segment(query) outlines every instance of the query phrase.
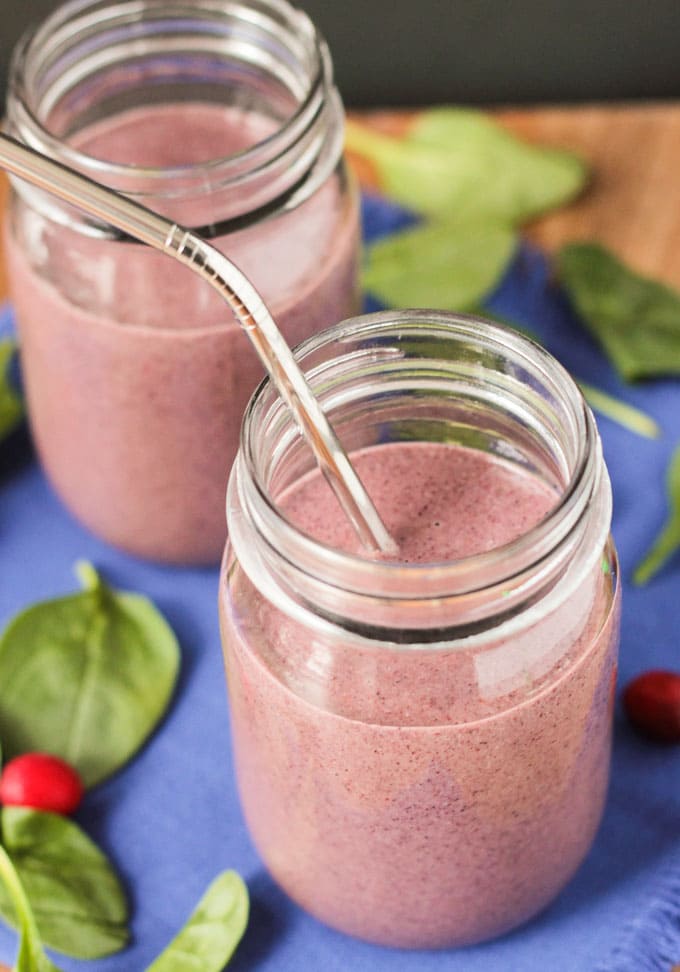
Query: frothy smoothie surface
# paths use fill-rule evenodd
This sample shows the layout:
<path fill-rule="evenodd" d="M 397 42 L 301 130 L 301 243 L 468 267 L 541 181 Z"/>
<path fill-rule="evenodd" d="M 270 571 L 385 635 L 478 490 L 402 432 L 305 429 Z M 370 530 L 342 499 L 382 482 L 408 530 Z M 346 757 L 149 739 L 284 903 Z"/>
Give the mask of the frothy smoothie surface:
<path fill-rule="evenodd" d="M 488 551 L 512 541 L 539 523 L 558 501 L 558 493 L 546 483 L 517 466 L 471 449 L 442 444 L 410 442 L 385 445 L 353 453 L 352 461 L 399 550 L 399 561 L 406 563 L 448 562 Z M 324 479 L 314 472 L 280 497 L 279 504 L 289 519 L 305 532 L 334 548 L 359 553 L 361 549 L 355 534 Z"/>
<path fill-rule="evenodd" d="M 441 646 L 406 646 L 337 628 L 332 632 L 274 606 L 237 564 L 228 564 L 221 581 L 220 606 L 239 792 L 249 828 L 267 866 L 289 895 L 320 919 L 348 933 L 385 944 L 409 947 L 459 946 L 498 935 L 523 922 L 547 905 L 573 874 L 591 845 L 602 811 L 607 786 L 618 616 L 610 575 L 602 572 L 598 550 L 562 596 L 503 634 L 493 628 L 471 639 L 455 638 Z M 537 524 L 555 504 L 558 495 L 549 485 L 511 464 L 469 449 L 443 445 L 395 443 L 358 452 L 352 459 L 407 560 L 418 563 L 455 559 L 502 545 Z M 310 475 L 280 498 L 285 512 L 298 526 L 325 542 L 354 550 L 355 542 L 343 516 L 318 476 Z M 337 615 L 342 615 L 342 592 L 337 593 Z"/>

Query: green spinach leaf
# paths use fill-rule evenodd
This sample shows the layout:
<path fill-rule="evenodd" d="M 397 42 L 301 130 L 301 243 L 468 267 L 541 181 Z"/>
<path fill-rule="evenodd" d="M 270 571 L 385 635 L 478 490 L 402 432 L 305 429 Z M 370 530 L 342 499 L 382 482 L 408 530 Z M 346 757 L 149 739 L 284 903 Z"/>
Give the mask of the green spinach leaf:
<path fill-rule="evenodd" d="M 19 807 L 4 807 L 2 811 L 2 843 L 18 874 L 30 904 L 42 941 L 58 951 L 81 958 L 97 958 L 122 949 L 128 942 L 127 918 L 128 912 L 125 896 L 118 879 L 105 855 L 80 829 L 76 823 L 62 816 Z M 12 925 L 17 925 L 17 916 L 11 900 L 0 891 L 0 915 Z"/>
<path fill-rule="evenodd" d="M 10 858 L 0 844 L 0 880 L 7 894 L 10 898 L 18 921 L 20 937 L 19 951 L 13 972 L 60 972 L 57 966 L 53 964 L 44 952 L 42 944 L 31 908 L 20 880 Z"/>
<path fill-rule="evenodd" d="M 680 296 L 669 287 L 634 272 L 603 246 L 596 243 L 575 243 L 564 246 L 556 257 L 559 278 L 581 319 L 599 342 L 623 378 L 632 380 L 662 375 L 680 374 Z"/>
<path fill-rule="evenodd" d="M 0 639 L 0 732 L 6 759 L 26 751 L 47 751 L 68 760 L 79 772 L 85 784 L 92 787 L 129 761 L 153 730 L 169 705 L 179 666 L 179 647 L 171 628 L 150 601 L 139 594 L 115 592 L 105 585 L 91 565 L 80 565 L 80 575 L 86 589 L 77 594 L 36 604 L 13 618 Z"/>
<path fill-rule="evenodd" d="M 667 561 L 680 547 L 680 446 L 675 449 L 669 465 L 667 476 L 667 488 L 670 511 L 666 522 L 648 553 L 638 565 L 633 574 L 633 582 L 639 585 L 646 584 L 663 566 Z"/>
<path fill-rule="evenodd" d="M 12 431 L 23 415 L 23 406 L 21 400 L 13 389 L 9 379 L 9 366 L 16 349 L 15 342 L 10 339 L 0 339 L 0 441 Z"/>
<path fill-rule="evenodd" d="M 377 168 L 382 190 L 396 201 L 420 213 L 439 218 L 452 214 L 483 215 L 512 224 L 519 224 L 574 197 L 586 183 L 587 169 L 579 158 L 565 151 L 531 145 L 520 140 L 483 113 L 462 108 L 443 107 L 423 112 L 403 138 L 393 138 L 355 122 L 349 122 L 346 131 L 346 146 L 352 151 L 368 159 Z"/>
<path fill-rule="evenodd" d="M 363 275 L 363 286 L 385 304 L 398 307 L 423 307 L 461 311 L 473 308 L 496 286 L 513 256 L 517 242 L 515 232 L 507 225 L 483 219 L 466 220 L 455 218 L 415 227 L 379 240 L 368 249 Z"/>
<path fill-rule="evenodd" d="M 185 926 L 167 948 L 149 967 L 147 972 L 221 972 L 231 957 L 243 935 L 248 921 L 249 907 L 248 891 L 241 877 L 234 871 L 225 871 L 212 882 Z"/>

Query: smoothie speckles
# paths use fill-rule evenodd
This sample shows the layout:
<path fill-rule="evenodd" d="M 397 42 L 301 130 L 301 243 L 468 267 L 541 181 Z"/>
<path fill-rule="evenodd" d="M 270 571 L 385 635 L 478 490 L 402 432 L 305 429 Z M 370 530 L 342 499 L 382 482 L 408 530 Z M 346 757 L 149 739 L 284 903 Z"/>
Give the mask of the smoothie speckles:
<path fill-rule="evenodd" d="M 540 911 L 566 883 L 588 851 L 601 815 L 607 784 L 611 726 L 610 687 L 616 654 L 618 610 L 612 602 L 611 578 L 601 573 L 598 551 L 592 570 L 562 604 L 506 641 L 492 633 L 467 651 L 463 641 L 450 651 L 409 648 L 340 635 L 325 638 L 270 605 L 237 569 L 221 585 L 220 604 L 239 790 L 250 831 L 271 873 L 296 901 L 327 923 L 368 940 L 408 947 L 464 945 L 503 933 Z M 392 533 L 400 539 L 405 560 L 439 562 L 487 550 L 525 533 L 555 506 L 556 492 L 517 466 L 472 450 L 438 444 L 395 443 L 352 454 L 358 470 Z M 301 529 L 331 545 L 356 551 L 355 541 L 326 484 L 312 474 L 278 499 L 287 515 Z"/>
<path fill-rule="evenodd" d="M 393 443 L 380 447 L 380 463 L 375 462 L 375 450 L 353 453 L 353 462 L 369 493 L 374 498 L 383 519 L 399 547 L 399 557 L 402 562 L 419 563 L 448 562 L 499 547 L 526 532 L 546 515 L 557 503 L 557 495 L 550 487 L 506 461 L 490 461 L 486 454 L 469 449 L 422 443 Z M 316 538 L 338 548 L 359 552 L 357 540 L 349 525 L 345 526 L 334 500 L 319 477 L 311 474 L 279 501 L 289 519 Z M 334 515 L 329 517 L 329 507 L 335 507 Z"/>

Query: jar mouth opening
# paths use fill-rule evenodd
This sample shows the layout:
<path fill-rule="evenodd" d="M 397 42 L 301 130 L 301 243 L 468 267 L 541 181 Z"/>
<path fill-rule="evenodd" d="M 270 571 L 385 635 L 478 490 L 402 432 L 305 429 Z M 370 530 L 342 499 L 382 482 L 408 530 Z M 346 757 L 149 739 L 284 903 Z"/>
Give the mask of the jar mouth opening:
<path fill-rule="evenodd" d="M 259 0 L 244 4 L 230 0 L 194 0 L 189 4 L 183 0 L 120 0 L 114 4 L 98 0 L 68 0 L 22 37 L 14 52 L 10 70 L 10 86 L 13 97 L 8 103 L 7 124 L 11 131 L 28 144 L 105 183 L 137 197 L 175 195 L 177 183 L 184 193 L 188 184 L 199 193 L 267 174 L 269 168 L 279 166 L 290 150 L 306 137 L 323 110 L 326 97 L 333 85 L 332 66 L 325 41 L 307 14 L 284 0 Z M 280 29 L 279 51 L 271 54 L 271 66 L 276 56 L 290 58 L 289 77 L 295 76 L 297 90 L 287 90 L 292 102 L 284 117 L 277 118 L 271 132 L 242 149 L 202 161 L 161 166 L 108 161 L 78 148 L 68 140 L 73 131 L 58 135 L 48 117 L 60 97 L 65 98 L 90 77 L 72 66 L 78 52 L 68 47 L 80 42 L 85 49 L 91 37 L 111 31 L 113 41 L 124 27 L 141 31 L 148 16 L 150 32 L 162 24 L 166 33 L 172 30 L 196 30 L 196 57 L 200 56 L 203 43 L 206 57 L 217 56 L 220 37 L 211 32 L 211 16 L 218 19 L 228 15 L 268 37 Z M 244 65 L 253 52 L 243 51 Z M 158 104 L 175 104 L 172 98 Z M 253 51 L 258 38 L 253 34 Z M 92 72 L 97 67 L 92 55 Z M 193 15 L 193 25 L 186 22 Z"/>
<path fill-rule="evenodd" d="M 398 563 L 338 550 L 306 534 L 286 518 L 272 494 L 272 485 L 287 449 L 293 447 L 296 436 L 291 420 L 266 378 L 255 392 L 244 417 L 236 477 L 241 480 L 241 494 L 268 548 L 306 572 L 319 574 L 327 583 L 347 587 L 347 577 L 352 577 L 352 589 L 386 597 L 408 597 L 408 591 L 428 589 L 431 597 L 456 596 L 507 583 L 512 577 L 521 585 L 522 576 L 553 559 L 557 549 L 570 543 L 587 509 L 598 478 L 599 436 L 591 413 L 570 374 L 541 346 L 522 334 L 473 316 L 422 310 L 408 310 L 368 315 L 341 323 L 309 339 L 296 349 L 296 356 L 332 421 L 350 403 L 362 400 L 361 387 L 399 392 L 413 381 L 462 393 L 461 375 L 493 404 L 504 391 L 517 397 L 517 415 L 529 429 L 527 441 L 545 437 L 554 451 L 559 500 L 546 516 L 526 532 L 502 545 L 453 561 L 441 563 Z M 451 358 L 438 361 L 428 356 L 427 341 L 452 354 Z M 280 438 L 274 452 L 271 441 Z"/>

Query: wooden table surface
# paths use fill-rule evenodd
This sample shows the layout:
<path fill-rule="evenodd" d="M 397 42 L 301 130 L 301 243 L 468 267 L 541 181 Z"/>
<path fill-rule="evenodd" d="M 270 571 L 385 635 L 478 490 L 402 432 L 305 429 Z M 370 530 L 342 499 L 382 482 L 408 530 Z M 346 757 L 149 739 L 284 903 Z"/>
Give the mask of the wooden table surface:
<path fill-rule="evenodd" d="M 649 104 L 506 109 L 496 112 L 496 117 L 513 131 L 533 142 L 567 148 L 580 153 L 591 165 L 593 179 L 588 189 L 576 202 L 534 223 L 528 230 L 528 236 L 547 250 L 555 249 L 565 240 L 595 238 L 606 244 L 639 271 L 654 276 L 680 288 L 680 103 Z M 358 117 L 388 131 L 401 132 L 408 126 L 413 113 L 376 112 Z M 370 185 L 372 176 L 367 167 L 352 160 L 363 184 Z M 0 247 L 0 297 L 7 296 L 6 281 Z M 0 208 L 4 203 L 7 182 L 0 175 Z"/>

